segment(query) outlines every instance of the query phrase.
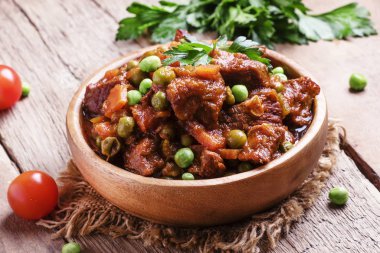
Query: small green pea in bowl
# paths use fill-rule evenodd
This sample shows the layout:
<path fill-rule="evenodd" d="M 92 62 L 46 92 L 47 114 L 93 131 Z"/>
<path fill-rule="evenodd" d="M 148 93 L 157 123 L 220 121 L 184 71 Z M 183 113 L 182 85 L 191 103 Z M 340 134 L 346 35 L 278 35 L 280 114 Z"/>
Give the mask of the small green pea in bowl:
<path fill-rule="evenodd" d="M 125 64 L 157 46 L 153 46 L 130 54 L 120 58 L 105 66 L 85 80 L 74 95 L 69 106 L 67 114 L 67 129 L 68 141 L 73 160 L 87 182 L 101 195 L 110 202 L 130 214 L 162 224 L 167 224 L 181 226 L 207 226 L 230 223 L 248 217 L 253 214 L 270 208 L 282 201 L 298 188 L 316 165 L 324 147 L 327 133 L 327 108 L 325 99 L 322 90 L 315 100 L 313 110 L 314 118 L 306 133 L 294 147 L 280 157 L 261 167 L 251 170 L 245 166 L 239 168 L 240 173 L 219 178 L 199 180 L 192 180 L 191 175 L 184 175 L 184 180 L 167 180 L 141 176 L 127 171 L 109 163 L 98 156 L 91 148 L 87 142 L 82 130 L 84 125 L 84 121 L 81 107 L 87 85 L 95 82 L 102 78 L 105 72 Z M 284 56 L 268 49 L 265 56 L 271 59 L 272 64 L 284 68 L 288 77 L 311 76 L 303 68 Z M 238 87 L 228 92 L 244 97 L 246 92 Z M 141 91 L 149 88 L 149 81 L 145 81 Z M 137 83 L 141 83 L 148 76 L 141 76 Z M 140 97 L 135 94 L 130 94 L 136 101 Z M 141 66 L 148 69 L 152 66 Z M 160 76 L 152 76 L 153 80 Z M 184 143 L 189 141 L 184 138 Z"/>

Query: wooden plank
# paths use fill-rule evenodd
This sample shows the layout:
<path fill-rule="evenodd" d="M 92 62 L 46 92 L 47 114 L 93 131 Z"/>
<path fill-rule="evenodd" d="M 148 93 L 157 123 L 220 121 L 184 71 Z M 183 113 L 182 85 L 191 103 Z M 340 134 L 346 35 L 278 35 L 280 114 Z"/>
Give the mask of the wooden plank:
<path fill-rule="evenodd" d="M 379 111 L 380 103 L 379 97 L 380 93 L 380 87 L 378 84 L 378 66 L 380 66 L 380 35 L 364 38 L 351 39 L 344 41 L 324 42 L 312 43 L 306 46 L 278 45 L 276 49 L 280 52 L 294 59 L 308 70 L 319 82 L 327 98 L 329 111 L 331 116 L 341 119 L 341 123 L 347 130 L 349 142 L 360 156 L 368 163 L 370 167 L 380 175 L 380 159 L 377 157 L 380 150 L 378 143 L 380 139 L 377 127 L 380 123 L 380 115 Z M 348 87 L 348 82 L 350 75 L 355 72 L 359 72 L 366 76 L 368 80 L 368 85 L 365 91 L 361 93 L 350 93 Z M 313 0 L 309 0 L 305 3 L 316 13 L 326 11 L 350 2 L 350 0 L 333 0 L 328 2 Z M 355 1 L 370 10 L 372 14 L 372 19 L 378 32 L 380 32 L 380 1 L 366 0 Z"/>
<path fill-rule="evenodd" d="M 19 173 L 15 166 L 8 157 L 2 146 L 0 144 L 0 169 L 1 167 L 0 179 L 0 253 L 13 252 L 59 252 L 64 242 L 63 240 L 58 240 L 52 241 L 50 233 L 45 229 L 38 228 L 32 221 L 26 221 L 14 215 L 7 201 L 7 190 L 10 183 Z"/>
<path fill-rule="evenodd" d="M 81 80 L 93 70 L 114 58 L 140 46 L 132 42 L 114 42 L 113 38 L 117 27 L 116 21 L 126 15 L 124 9 L 132 1 L 125 1 L 119 0 L 111 5 L 104 0 L 64 1 L 34 1 L 30 2 L 18 0 L 14 1 L 4 0 L 0 2 L 0 32 L 4 35 L 0 37 L 1 62 L 14 66 L 32 85 L 31 96 L 17 104 L 12 110 L 0 113 L 0 131 L 10 155 L 17 160 L 23 170 L 38 168 L 48 171 L 51 175 L 56 175 L 66 162 L 69 156 L 65 136 L 64 118 L 67 105 L 73 92 Z M 126 251 L 143 251 L 144 248 L 140 242 L 130 242 L 122 238 L 114 240 L 104 236 L 92 236 L 80 239 L 81 244 L 85 245 L 89 252 L 120 252 L 120 248 Z M 319 78 L 324 77 L 323 72 L 328 67 L 303 60 L 306 50 L 298 54 L 294 54 L 294 58 L 306 61 L 301 63 Z M 331 48 L 338 50 L 338 46 L 334 43 L 322 42 L 324 51 L 315 52 L 312 56 L 318 59 L 320 52 L 330 52 Z M 310 227 L 297 229 L 298 233 L 293 237 L 295 241 L 304 234 L 310 233 Z M 279 48 L 289 55 L 298 47 L 284 47 Z M 347 56 L 345 52 L 336 54 L 351 61 L 357 60 Z M 364 93 L 366 95 L 374 93 L 375 86 L 369 86 L 369 90 Z M 11 240 L 12 236 L 6 234 L 4 241 Z M 369 188 L 368 183 L 357 187 Z M 305 250 L 309 246 L 306 241 L 303 245 Z M 334 74 L 331 69 L 327 69 L 330 76 Z M 339 235 L 340 231 L 332 230 L 335 235 Z M 293 243 L 291 234 L 288 239 L 289 243 Z M 360 98 L 361 94 L 356 94 L 355 100 Z M 323 84 L 326 90 L 332 89 Z M 357 39 L 355 43 L 366 40 Z M 340 64 L 340 69 L 344 69 L 344 65 Z M 146 251 L 154 251 L 151 247 Z M 343 230 L 350 229 L 349 225 Z M 336 85 L 332 81 L 329 85 Z"/>
<path fill-rule="evenodd" d="M 332 175 L 322 193 L 315 204 L 298 223 L 293 226 L 289 235 L 279 243 L 279 247 L 273 252 L 343 252 L 366 252 L 370 253 L 375 252 L 380 252 L 380 193 L 360 172 L 356 167 L 353 161 L 342 152 L 338 157 L 337 164 Z M 328 190 L 335 186 L 343 186 L 347 188 L 350 194 L 350 198 L 347 204 L 342 208 L 335 208 L 328 204 Z"/>

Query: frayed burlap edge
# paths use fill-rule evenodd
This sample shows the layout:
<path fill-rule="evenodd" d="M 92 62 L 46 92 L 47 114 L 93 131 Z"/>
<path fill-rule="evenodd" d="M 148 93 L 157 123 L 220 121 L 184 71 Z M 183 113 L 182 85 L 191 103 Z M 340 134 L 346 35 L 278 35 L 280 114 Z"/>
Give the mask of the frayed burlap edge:
<path fill-rule="evenodd" d="M 142 239 L 146 245 L 160 244 L 164 247 L 175 247 L 179 249 L 197 249 L 201 252 L 224 251 L 257 252 L 265 248 L 274 248 L 282 236 L 288 233 L 291 225 L 301 217 L 307 209 L 311 207 L 314 203 L 331 172 L 336 161 L 336 157 L 340 150 L 339 131 L 340 127 L 334 124 L 330 124 L 325 148 L 317 166 L 310 176 L 298 190 L 277 207 L 267 212 L 255 215 L 248 219 L 234 224 L 205 228 L 179 228 L 156 224 L 130 215 L 109 203 L 96 192 L 83 178 L 73 163 L 69 162 L 67 167 L 61 174 L 58 180 L 60 184 L 60 201 L 57 209 L 49 219 L 41 220 L 36 224 L 54 230 L 53 238 L 63 237 L 70 238 L 76 236 L 83 236 L 92 233 L 101 233 L 115 237 L 124 236 L 133 239 Z"/>

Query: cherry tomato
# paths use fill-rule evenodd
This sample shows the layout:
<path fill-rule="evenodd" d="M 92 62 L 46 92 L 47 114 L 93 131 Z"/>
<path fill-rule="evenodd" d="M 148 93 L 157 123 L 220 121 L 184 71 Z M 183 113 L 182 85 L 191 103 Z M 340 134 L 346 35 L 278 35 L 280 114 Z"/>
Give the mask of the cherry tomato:
<path fill-rule="evenodd" d="M 21 81 L 17 73 L 10 67 L 4 65 L 0 65 L 0 110 L 9 108 L 15 104 L 20 98 L 22 93 L 22 86 Z"/>
<path fill-rule="evenodd" d="M 37 220 L 49 214 L 56 206 L 58 198 L 58 188 L 54 179 L 47 174 L 41 171 L 28 171 L 21 174 L 13 180 L 8 189 L 7 195 L 9 204 L 16 215 L 25 219 L 32 220 Z"/>

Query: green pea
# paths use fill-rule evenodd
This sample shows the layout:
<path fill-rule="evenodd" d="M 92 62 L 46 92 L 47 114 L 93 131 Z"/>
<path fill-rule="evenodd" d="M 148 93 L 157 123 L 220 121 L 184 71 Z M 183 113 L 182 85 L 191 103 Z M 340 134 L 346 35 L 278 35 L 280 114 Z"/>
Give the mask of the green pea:
<path fill-rule="evenodd" d="M 153 83 L 160 85 L 168 85 L 172 80 L 176 78 L 176 75 L 172 68 L 168 66 L 164 66 L 166 67 L 162 67 L 155 71 L 153 75 Z"/>
<path fill-rule="evenodd" d="M 227 135 L 227 145 L 231 148 L 235 149 L 242 148 L 246 142 L 247 141 L 247 137 L 245 133 L 241 130 L 237 130 L 237 129 L 235 130 L 231 130 Z"/>
<path fill-rule="evenodd" d="M 140 84 L 142 80 L 148 77 L 148 74 L 140 70 L 142 69 L 139 68 L 132 68 L 127 75 L 128 76 L 128 80 L 134 85 L 136 85 L 136 86 Z"/>
<path fill-rule="evenodd" d="M 101 148 L 101 144 L 102 140 L 101 137 L 98 136 L 95 141 L 97 147 L 100 148 Z"/>
<path fill-rule="evenodd" d="M 286 141 L 282 143 L 280 147 L 282 152 L 284 152 L 284 153 L 289 151 L 289 150 L 293 148 L 294 145 L 292 145 L 294 144 L 288 141 Z"/>
<path fill-rule="evenodd" d="M 235 99 L 234 95 L 233 95 L 230 87 L 228 86 L 227 85 L 226 92 L 226 103 L 229 105 L 234 105 L 235 103 Z"/>
<path fill-rule="evenodd" d="M 284 74 L 284 69 L 281 67 L 277 67 L 273 69 L 272 72 L 274 74 Z"/>
<path fill-rule="evenodd" d="M 159 111 L 164 110 L 168 105 L 168 101 L 167 101 L 165 93 L 161 91 L 158 91 L 158 92 L 154 94 L 151 100 L 151 103 L 154 108 Z"/>
<path fill-rule="evenodd" d="M 248 91 L 245 85 L 234 85 L 231 90 L 234 97 L 236 101 L 237 102 L 241 102 L 245 101 L 248 97 Z"/>
<path fill-rule="evenodd" d="M 281 73 L 277 73 L 279 74 L 275 74 L 275 76 L 279 77 L 281 81 L 287 81 L 288 79 L 286 75 Z"/>
<path fill-rule="evenodd" d="M 344 205 L 348 201 L 349 195 L 347 189 L 346 189 L 343 187 L 335 187 L 329 191 L 329 198 L 332 203 L 338 205 Z"/>
<path fill-rule="evenodd" d="M 195 179 L 194 175 L 188 172 L 184 173 L 182 175 L 182 180 L 194 180 Z"/>
<path fill-rule="evenodd" d="M 241 162 L 238 166 L 238 171 L 240 172 L 244 172 L 249 171 L 253 169 L 253 165 L 251 163 L 247 162 Z"/>
<path fill-rule="evenodd" d="M 127 63 L 127 69 L 126 67 L 127 71 L 128 71 L 138 66 L 138 61 L 134 60 L 132 60 Z"/>
<path fill-rule="evenodd" d="M 181 144 L 184 146 L 189 146 L 193 143 L 193 139 L 190 135 L 186 134 L 182 134 L 184 135 L 181 135 Z"/>
<path fill-rule="evenodd" d="M 129 116 L 124 116 L 119 119 L 117 127 L 117 133 L 120 137 L 125 138 L 129 137 L 130 135 L 133 131 L 135 124 L 134 118 Z"/>
<path fill-rule="evenodd" d="M 194 154 L 192 150 L 189 148 L 180 148 L 176 153 L 174 157 L 175 163 L 181 168 L 186 168 L 190 166 L 193 162 L 194 158 Z"/>
<path fill-rule="evenodd" d="M 29 95 L 30 91 L 30 85 L 27 83 L 23 82 L 22 85 L 22 97 L 27 97 Z"/>
<path fill-rule="evenodd" d="M 158 56 L 152 55 L 153 56 L 149 56 L 140 61 L 139 66 L 141 70 L 145 72 L 149 72 L 157 70 L 162 65 L 161 62 L 160 58 Z"/>
<path fill-rule="evenodd" d="M 78 243 L 72 242 L 68 242 L 70 243 L 66 243 L 62 248 L 62 251 L 60 252 L 65 253 L 80 253 L 81 251 L 80 245 Z"/>
<path fill-rule="evenodd" d="M 142 96 L 140 92 L 136 90 L 130 90 L 132 91 L 128 91 L 127 95 L 128 105 L 134 105 L 138 104 L 141 100 Z"/>
<path fill-rule="evenodd" d="M 111 157 L 115 155 L 119 152 L 121 148 L 121 144 L 120 143 L 116 137 L 106 137 L 101 143 L 101 150 L 102 154 L 108 157 Z"/>
<path fill-rule="evenodd" d="M 284 85 L 280 82 L 276 81 L 275 83 L 274 81 L 274 84 L 276 92 L 280 93 L 281 92 L 285 89 Z"/>
<path fill-rule="evenodd" d="M 361 74 L 357 73 L 355 73 L 351 75 L 349 82 L 350 88 L 355 91 L 363 91 L 365 88 L 367 84 L 367 80 L 365 76 Z"/>
<path fill-rule="evenodd" d="M 172 125 L 167 124 L 165 125 L 164 125 L 160 132 L 160 137 L 164 139 L 171 139 L 175 137 L 175 131 Z"/>
<path fill-rule="evenodd" d="M 139 90 L 142 94 L 146 94 L 152 86 L 152 80 L 148 78 L 142 80 L 139 86 Z"/>

